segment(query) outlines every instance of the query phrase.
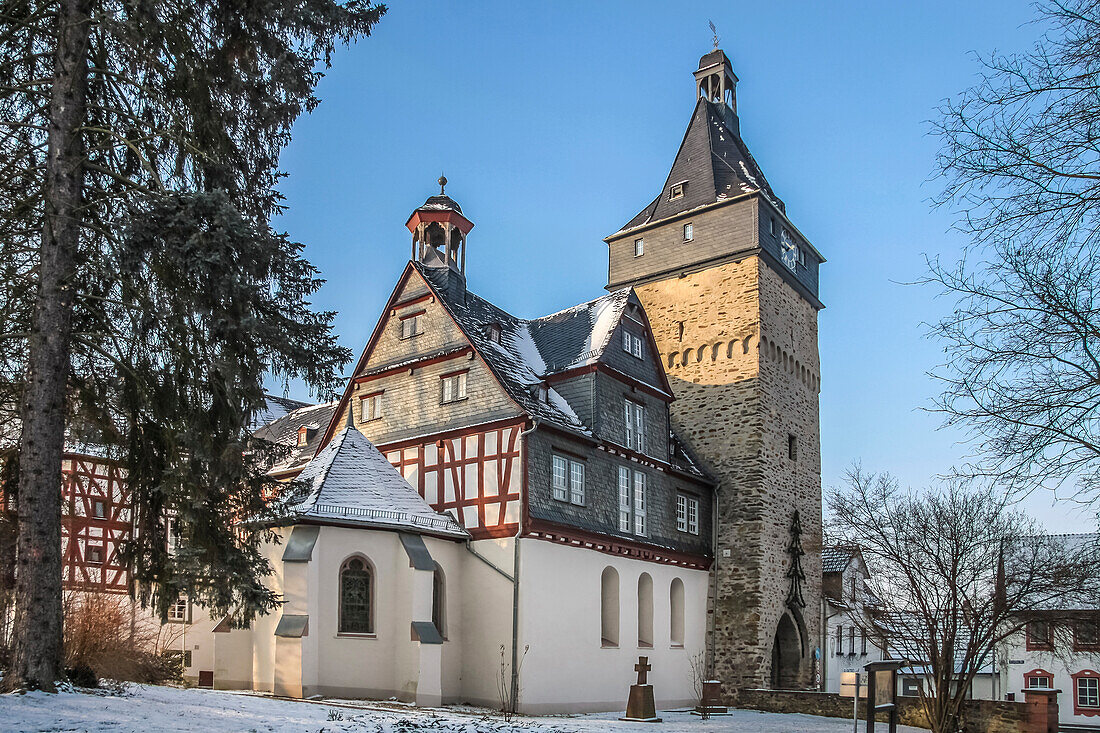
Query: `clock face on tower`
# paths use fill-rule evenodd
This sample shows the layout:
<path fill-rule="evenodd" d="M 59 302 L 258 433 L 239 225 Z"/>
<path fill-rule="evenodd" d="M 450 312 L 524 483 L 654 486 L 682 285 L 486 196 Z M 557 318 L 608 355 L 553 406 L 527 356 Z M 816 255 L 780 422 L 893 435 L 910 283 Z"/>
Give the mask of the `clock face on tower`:
<path fill-rule="evenodd" d="M 782 229 L 780 251 L 782 261 L 791 271 L 795 270 L 799 257 L 799 249 L 797 245 L 793 240 L 789 232 L 785 229 Z"/>

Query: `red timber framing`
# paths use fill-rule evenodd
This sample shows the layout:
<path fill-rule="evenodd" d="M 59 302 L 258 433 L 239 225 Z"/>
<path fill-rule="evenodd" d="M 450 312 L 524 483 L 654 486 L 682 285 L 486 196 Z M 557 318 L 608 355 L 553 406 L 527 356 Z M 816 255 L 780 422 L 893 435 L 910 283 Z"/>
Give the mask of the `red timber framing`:
<path fill-rule="evenodd" d="M 661 548 L 537 519 L 531 519 L 528 523 L 524 536 L 554 542 L 559 544 L 593 550 L 607 554 L 620 556 L 652 562 L 707 571 L 712 563 L 710 557 Z"/>
<path fill-rule="evenodd" d="M 63 587 L 68 590 L 128 593 L 128 570 L 119 560 L 120 545 L 130 537 L 132 526 L 130 495 L 122 468 L 107 460 L 82 455 L 66 454 L 63 460 L 62 471 L 63 483 L 62 528 Z"/>
<path fill-rule="evenodd" d="M 469 429 L 378 446 L 389 461 L 436 511 L 449 513 L 477 539 L 513 536 L 518 529 L 523 499 L 524 470 L 521 454 L 520 435 L 525 421 L 518 419 L 477 426 Z"/>

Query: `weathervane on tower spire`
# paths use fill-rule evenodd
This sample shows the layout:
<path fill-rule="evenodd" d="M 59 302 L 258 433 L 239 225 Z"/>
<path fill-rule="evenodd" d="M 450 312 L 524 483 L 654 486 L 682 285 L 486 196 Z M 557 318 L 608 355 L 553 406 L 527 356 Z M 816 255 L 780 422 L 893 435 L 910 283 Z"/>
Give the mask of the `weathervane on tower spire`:
<path fill-rule="evenodd" d="M 712 20 L 708 20 L 708 24 L 711 31 L 713 35 L 713 42 L 714 48 L 716 51 L 719 47 L 719 43 L 720 39 L 717 33 L 716 27 Z"/>

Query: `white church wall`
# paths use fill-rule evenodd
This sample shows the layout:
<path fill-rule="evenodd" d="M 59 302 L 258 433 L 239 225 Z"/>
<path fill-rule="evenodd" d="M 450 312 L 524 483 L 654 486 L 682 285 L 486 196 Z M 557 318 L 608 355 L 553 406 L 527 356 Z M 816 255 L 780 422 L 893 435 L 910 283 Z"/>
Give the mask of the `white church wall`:
<path fill-rule="evenodd" d="M 282 611 L 277 611 L 266 615 L 256 617 L 252 624 L 252 689 L 265 692 L 274 692 L 275 647 L 274 632 Z M 281 559 L 291 528 L 281 528 L 275 531 L 279 537 L 279 543 L 267 543 L 262 550 L 275 572 L 264 580 L 268 587 L 277 594 L 283 594 L 283 563 Z"/>
<path fill-rule="evenodd" d="M 500 646 L 504 645 L 507 660 L 511 658 L 513 590 L 512 583 L 459 544 L 427 539 L 429 550 L 444 568 L 447 578 L 447 599 L 448 607 L 447 640 L 443 646 L 444 684 L 444 702 L 465 702 L 495 708 L 500 706 L 497 684 L 500 678 Z M 512 538 L 476 540 L 471 546 L 484 558 L 508 574 L 512 576 L 514 543 Z M 450 564 L 441 558 L 448 557 L 441 546 L 450 543 Z"/>
<path fill-rule="evenodd" d="M 653 670 L 649 673 L 658 709 L 696 704 L 690 658 L 704 651 L 708 581 L 707 572 L 607 555 L 596 551 L 535 540 L 521 541 L 520 645 L 531 644 L 522 668 L 520 710 L 530 713 L 607 711 L 624 710 L 630 686 L 636 679 L 635 665 L 640 655 L 648 657 Z M 619 577 L 619 646 L 605 648 L 601 642 L 601 575 L 607 566 L 615 568 Z M 644 572 L 652 579 L 652 647 L 638 646 L 638 583 Z M 684 646 L 672 644 L 670 590 L 674 578 L 682 580 L 684 592 Z"/>

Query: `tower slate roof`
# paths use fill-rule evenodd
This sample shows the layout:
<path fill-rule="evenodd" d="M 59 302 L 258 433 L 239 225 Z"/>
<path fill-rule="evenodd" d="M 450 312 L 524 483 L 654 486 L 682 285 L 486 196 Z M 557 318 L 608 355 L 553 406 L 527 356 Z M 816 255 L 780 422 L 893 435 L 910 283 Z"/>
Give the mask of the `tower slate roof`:
<path fill-rule="evenodd" d="M 619 230 L 625 231 L 744 194 L 759 192 L 770 200 L 780 211 L 784 211 L 784 204 L 776 195 L 737 131 L 738 126 L 735 115 L 727 106 L 699 97 L 682 142 L 662 190 L 655 199 Z M 685 183 L 683 197 L 669 200 L 669 188 L 678 183 Z"/>
<path fill-rule="evenodd" d="M 304 486 L 286 500 L 285 515 L 292 521 L 312 519 L 433 534 L 462 539 L 469 536 L 450 515 L 436 513 L 431 507 L 363 434 L 355 428 L 344 427 L 309 463 L 297 478 Z"/>

